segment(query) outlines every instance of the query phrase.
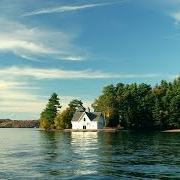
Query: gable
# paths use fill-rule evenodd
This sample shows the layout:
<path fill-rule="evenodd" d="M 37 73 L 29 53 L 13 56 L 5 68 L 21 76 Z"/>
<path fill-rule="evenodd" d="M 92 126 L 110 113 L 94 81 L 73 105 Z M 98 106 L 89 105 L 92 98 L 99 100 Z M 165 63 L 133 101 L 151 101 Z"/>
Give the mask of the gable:
<path fill-rule="evenodd" d="M 78 121 L 81 122 L 91 122 L 90 118 L 89 118 L 85 112 L 84 112 L 81 117 L 80 117 Z"/>
<path fill-rule="evenodd" d="M 104 119 L 101 112 L 92 112 L 94 113 L 88 112 L 75 112 L 73 116 L 72 121 L 81 122 L 85 120 L 85 121 L 92 122 L 96 122 L 100 120 L 101 119 L 105 120 Z"/>

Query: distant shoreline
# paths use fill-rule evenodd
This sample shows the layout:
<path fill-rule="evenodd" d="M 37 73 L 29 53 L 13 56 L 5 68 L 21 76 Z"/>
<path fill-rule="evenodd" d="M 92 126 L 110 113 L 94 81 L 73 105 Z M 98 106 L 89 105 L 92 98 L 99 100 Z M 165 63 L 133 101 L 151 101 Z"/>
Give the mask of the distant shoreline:
<path fill-rule="evenodd" d="M 180 129 L 173 129 L 169 130 L 165 130 L 161 132 L 180 132 Z"/>
<path fill-rule="evenodd" d="M 37 120 L 18 120 L 4 119 L 0 119 L 0 128 L 39 128 L 39 121 Z"/>

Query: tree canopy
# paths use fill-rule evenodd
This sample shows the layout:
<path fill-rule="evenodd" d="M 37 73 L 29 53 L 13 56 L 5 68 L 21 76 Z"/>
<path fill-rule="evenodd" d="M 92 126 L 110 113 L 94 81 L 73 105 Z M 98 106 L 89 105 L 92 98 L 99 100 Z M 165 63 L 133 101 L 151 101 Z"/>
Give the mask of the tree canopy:
<path fill-rule="evenodd" d="M 132 84 L 127 84 L 119 83 L 116 85 L 110 85 L 103 88 L 102 94 L 95 101 L 92 105 L 95 111 L 101 111 L 106 119 L 106 126 L 116 126 L 119 124 L 127 129 L 157 129 L 180 128 L 180 78 L 176 78 L 172 83 L 164 80 L 158 85 L 154 87 L 143 83 L 139 84 L 134 83 Z"/>
<path fill-rule="evenodd" d="M 56 116 L 55 121 L 54 119 L 55 124 L 55 128 L 58 129 L 70 129 L 71 127 L 71 120 L 74 114 L 77 110 L 81 110 L 85 111 L 85 109 L 81 100 L 75 99 L 73 99 L 69 104 L 67 108 Z"/>
<path fill-rule="evenodd" d="M 104 87 L 101 95 L 97 97 L 92 105 L 95 111 L 101 111 L 106 121 L 105 125 L 108 127 L 116 127 L 120 125 L 126 129 L 142 130 L 151 129 L 149 130 L 159 129 L 163 129 L 180 128 L 180 77 L 171 82 L 168 82 L 164 80 L 160 81 L 162 82 L 153 87 L 150 85 L 144 83 L 138 84 L 137 83 L 127 84 L 119 83 L 115 85 L 111 85 Z M 58 95 L 55 93 L 53 93 L 50 98 L 47 104 L 45 109 L 42 111 L 40 119 L 40 127 L 47 130 L 56 128 L 57 129 L 62 129 L 71 128 L 71 121 L 73 114 L 77 111 L 86 111 L 81 100 L 75 99 L 71 101 L 66 109 L 59 113 L 57 109 L 61 108 L 59 101 Z"/>
<path fill-rule="evenodd" d="M 55 93 L 53 93 L 49 99 L 48 103 L 47 103 L 46 107 L 42 112 L 40 118 L 40 127 L 47 130 L 49 129 L 53 129 L 54 127 L 54 120 L 57 115 L 58 109 L 61 108 L 58 95 Z"/>

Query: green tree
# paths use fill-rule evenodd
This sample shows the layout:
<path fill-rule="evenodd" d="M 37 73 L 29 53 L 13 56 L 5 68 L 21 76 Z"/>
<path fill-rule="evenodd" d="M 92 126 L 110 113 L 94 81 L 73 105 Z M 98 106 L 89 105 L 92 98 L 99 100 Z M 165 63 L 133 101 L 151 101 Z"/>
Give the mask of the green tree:
<path fill-rule="evenodd" d="M 95 111 L 101 111 L 104 117 L 106 122 L 105 121 L 105 126 L 108 126 L 113 127 L 118 125 L 119 121 L 119 116 L 117 106 L 116 89 L 117 88 L 112 85 L 111 85 L 104 87 L 102 95 L 98 97 L 92 105 Z"/>
<path fill-rule="evenodd" d="M 75 99 L 74 99 L 68 104 L 70 105 L 68 105 L 71 110 L 75 112 L 77 110 L 81 110 L 85 111 L 85 109 L 81 100 Z"/>
<path fill-rule="evenodd" d="M 129 129 L 137 129 L 135 130 L 142 129 L 164 129 L 175 128 L 180 127 L 180 77 L 171 82 L 168 82 L 164 80 L 161 81 L 161 83 L 152 88 L 151 86 L 143 83 L 139 84 L 139 85 L 135 83 L 126 85 L 122 83 L 118 83 L 116 86 L 112 85 L 106 86 L 103 90 L 102 94 L 96 99 L 92 105 L 95 111 L 101 111 L 106 119 L 106 126 L 112 126 L 116 124 L 120 121 L 120 123 L 124 128 Z"/>
<path fill-rule="evenodd" d="M 47 103 L 46 107 L 42 112 L 40 118 L 40 127 L 44 129 L 49 130 L 54 128 L 54 120 L 57 114 L 58 110 L 58 108 L 61 108 L 59 101 L 58 95 L 55 93 L 53 93 L 49 99 L 48 103 Z"/>
<path fill-rule="evenodd" d="M 170 111 L 169 124 L 168 124 L 170 128 L 180 128 L 180 95 L 176 95 L 178 96 L 173 97 L 170 104 Z"/>
<path fill-rule="evenodd" d="M 63 111 L 56 116 L 55 121 L 54 119 L 56 129 L 70 129 L 72 125 L 71 124 L 71 120 L 73 116 L 74 113 L 73 112 L 70 108 L 67 108 L 67 109 Z"/>
<path fill-rule="evenodd" d="M 67 129 L 71 128 L 72 124 L 71 126 L 71 121 L 74 114 L 77 110 L 82 110 L 84 111 L 85 109 L 81 100 L 75 99 L 73 100 L 69 103 L 68 108 L 65 109 L 65 110 L 58 114 L 54 121 L 55 123 L 55 127 L 58 129 Z"/>

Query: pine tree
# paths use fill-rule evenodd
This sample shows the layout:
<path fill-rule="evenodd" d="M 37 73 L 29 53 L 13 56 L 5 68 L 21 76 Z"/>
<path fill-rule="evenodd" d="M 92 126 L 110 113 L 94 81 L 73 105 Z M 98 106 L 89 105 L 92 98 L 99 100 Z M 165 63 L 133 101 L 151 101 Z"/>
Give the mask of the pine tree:
<path fill-rule="evenodd" d="M 48 104 L 47 103 L 46 107 L 41 114 L 40 121 L 40 127 L 44 129 L 49 130 L 54 128 L 54 120 L 57 114 L 58 110 L 58 108 L 61 108 L 59 101 L 58 95 L 55 93 L 53 93 L 49 99 Z"/>

